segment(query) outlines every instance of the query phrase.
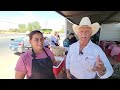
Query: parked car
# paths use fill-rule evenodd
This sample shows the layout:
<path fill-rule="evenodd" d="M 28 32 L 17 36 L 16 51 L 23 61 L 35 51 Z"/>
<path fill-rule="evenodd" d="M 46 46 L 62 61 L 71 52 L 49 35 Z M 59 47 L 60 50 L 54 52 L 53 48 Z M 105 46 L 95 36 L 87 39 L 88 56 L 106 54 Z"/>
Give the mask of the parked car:
<path fill-rule="evenodd" d="M 25 47 L 23 41 L 24 37 L 18 37 L 20 38 L 12 39 L 11 40 L 9 44 L 9 48 L 15 52 L 16 54 L 16 52 L 21 53 L 25 52 L 25 50 L 29 48 Z"/>
<path fill-rule="evenodd" d="M 14 51 L 14 53 L 24 53 L 27 49 L 31 49 L 31 47 L 26 47 L 24 46 L 25 45 L 23 41 L 24 37 L 20 37 L 15 39 L 11 39 L 10 43 L 9 43 L 9 47 L 12 51 Z M 49 39 L 48 37 L 45 36 L 48 44 L 50 40 Z M 45 46 L 46 44 L 44 44 Z M 46 43 L 46 42 L 45 43 Z"/>

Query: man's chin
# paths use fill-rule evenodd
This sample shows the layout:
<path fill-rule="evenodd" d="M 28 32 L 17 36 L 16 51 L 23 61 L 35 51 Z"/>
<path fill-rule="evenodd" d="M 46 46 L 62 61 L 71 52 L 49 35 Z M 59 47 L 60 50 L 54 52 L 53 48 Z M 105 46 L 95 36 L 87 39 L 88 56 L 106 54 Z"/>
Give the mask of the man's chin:
<path fill-rule="evenodd" d="M 81 43 L 88 43 L 88 42 L 87 38 L 86 40 L 81 40 Z"/>
<path fill-rule="evenodd" d="M 85 39 L 82 39 L 82 42 L 87 42 L 89 40 Z"/>

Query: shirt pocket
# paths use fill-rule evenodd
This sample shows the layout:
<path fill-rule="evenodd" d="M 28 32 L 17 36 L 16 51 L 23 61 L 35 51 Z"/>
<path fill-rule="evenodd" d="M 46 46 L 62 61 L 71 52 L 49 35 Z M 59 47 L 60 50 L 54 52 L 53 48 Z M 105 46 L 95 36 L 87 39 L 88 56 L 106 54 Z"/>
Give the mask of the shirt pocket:
<path fill-rule="evenodd" d="M 85 68 L 89 70 L 92 70 L 95 64 L 95 60 L 96 62 L 95 57 L 87 55 L 86 55 L 82 61 L 82 66 L 83 64 Z"/>

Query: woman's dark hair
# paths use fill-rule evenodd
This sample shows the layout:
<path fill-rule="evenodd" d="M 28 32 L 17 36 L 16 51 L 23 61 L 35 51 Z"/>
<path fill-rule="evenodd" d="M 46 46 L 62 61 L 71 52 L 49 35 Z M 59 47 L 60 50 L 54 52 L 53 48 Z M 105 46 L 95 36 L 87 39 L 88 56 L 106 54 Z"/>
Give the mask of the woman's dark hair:
<path fill-rule="evenodd" d="M 33 30 L 35 31 L 30 32 L 29 37 L 31 41 L 33 35 L 37 33 L 40 33 L 43 37 L 43 33 L 38 30 Z"/>

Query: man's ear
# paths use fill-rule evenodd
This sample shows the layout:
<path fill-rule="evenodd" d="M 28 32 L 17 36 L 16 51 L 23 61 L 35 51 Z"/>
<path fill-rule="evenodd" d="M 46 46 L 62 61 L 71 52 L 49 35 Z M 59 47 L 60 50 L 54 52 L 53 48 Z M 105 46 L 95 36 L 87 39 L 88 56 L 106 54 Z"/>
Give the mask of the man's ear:
<path fill-rule="evenodd" d="M 92 35 L 92 29 L 91 31 L 91 37 Z"/>

